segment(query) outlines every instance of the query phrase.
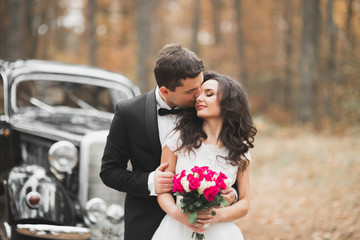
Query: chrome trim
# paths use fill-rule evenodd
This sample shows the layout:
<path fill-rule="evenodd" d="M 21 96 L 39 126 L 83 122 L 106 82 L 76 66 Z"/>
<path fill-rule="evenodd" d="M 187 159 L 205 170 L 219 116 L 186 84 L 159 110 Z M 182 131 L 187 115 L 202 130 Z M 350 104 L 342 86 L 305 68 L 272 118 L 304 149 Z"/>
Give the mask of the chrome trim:
<path fill-rule="evenodd" d="M 86 203 L 85 207 L 87 215 L 90 221 L 95 224 L 99 222 L 100 221 L 104 221 L 104 220 L 107 216 L 107 211 L 108 207 L 106 203 L 103 199 L 99 198 L 92 198 Z M 96 205 L 100 206 L 100 211 L 99 208 L 97 212 L 98 216 L 94 216 L 92 212 L 92 209 L 94 205 Z M 103 216 L 99 215 L 99 211 L 103 212 Z"/>
<path fill-rule="evenodd" d="M 38 224 L 17 224 L 16 227 L 20 229 L 27 229 L 31 231 L 46 231 L 64 233 L 89 233 L 90 231 L 88 228 L 71 226 L 60 226 L 56 225 Z"/>
<path fill-rule="evenodd" d="M 37 208 L 41 205 L 42 201 L 42 197 L 41 197 L 40 193 L 39 193 L 35 191 L 33 191 L 29 192 L 26 196 L 26 201 L 27 205 L 31 208 Z M 33 197 L 31 196 L 35 196 L 39 197 L 39 200 L 38 204 L 34 205 L 33 206 L 30 202 L 30 197 Z"/>
<path fill-rule="evenodd" d="M 6 234 L 6 237 L 9 239 L 11 239 L 12 235 L 11 232 L 12 234 L 11 227 L 7 222 L 4 222 L 4 226 Z"/>
<path fill-rule="evenodd" d="M 43 238 L 50 239 L 48 238 L 55 239 L 91 239 L 91 233 L 90 229 L 82 227 L 68 226 L 47 225 L 45 224 L 16 224 L 16 231 L 21 234 L 33 237 Z"/>
<path fill-rule="evenodd" d="M 1 73 L 0 71 L 0 75 L 2 76 L 4 87 L 3 89 L 4 93 L 4 115 L 5 113 L 4 117 L 6 122 L 9 122 L 9 112 L 8 105 L 9 107 L 8 102 L 8 80 L 7 76 L 3 70 Z"/>
<path fill-rule="evenodd" d="M 88 177 L 89 170 L 88 172 L 89 167 L 90 149 L 91 144 L 96 143 L 100 143 L 105 142 L 109 131 L 107 130 L 102 130 L 104 131 L 99 131 L 90 133 L 85 135 L 82 140 L 80 146 L 80 153 L 79 178 L 80 186 L 78 196 L 80 202 L 82 206 L 86 206 L 85 205 L 88 200 L 88 192 L 89 182 Z"/>
<path fill-rule="evenodd" d="M 32 135 L 36 134 L 36 135 L 47 138 L 50 138 L 58 141 L 66 139 L 71 142 L 77 145 L 80 143 L 83 136 L 66 132 L 52 128 L 48 128 L 44 126 L 43 125 L 41 129 L 33 126 L 30 124 L 26 124 L 20 123 L 13 121 L 10 122 L 15 130 L 19 130 L 23 132 L 28 133 Z"/>
<path fill-rule="evenodd" d="M 48 152 L 48 159 L 50 163 L 51 166 L 57 171 L 63 173 L 68 173 L 70 172 L 77 166 L 78 162 L 78 150 L 75 145 L 68 141 L 64 140 L 52 144 Z M 58 151 L 60 148 L 64 148 L 65 147 L 66 148 L 73 153 L 74 153 L 74 155 L 72 159 L 72 166 L 70 166 L 70 169 L 58 169 L 53 165 L 54 161 L 54 152 Z"/>

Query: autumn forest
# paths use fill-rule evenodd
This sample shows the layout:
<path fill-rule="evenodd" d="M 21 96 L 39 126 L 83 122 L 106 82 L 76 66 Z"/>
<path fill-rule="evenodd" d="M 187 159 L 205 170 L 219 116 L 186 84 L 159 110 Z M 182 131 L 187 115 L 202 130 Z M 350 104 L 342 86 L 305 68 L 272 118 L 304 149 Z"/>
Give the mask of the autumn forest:
<path fill-rule="evenodd" d="M 360 121 L 360 52 L 359 48 L 360 32 L 360 0 L 278 0 L 274 1 L 246 0 L 185 0 L 181 1 L 167 0 L 100 0 L 76 1 L 58 0 L 54 1 L 32 0 L 2 0 L 0 4 L 0 58 L 6 60 L 21 59 L 46 59 L 78 64 L 86 64 L 122 73 L 139 85 L 143 93 L 155 85 L 152 69 L 159 50 L 165 43 L 176 42 L 196 52 L 204 61 L 206 68 L 225 73 L 241 81 L 248 90 L 252 106 L 252 111 L 280 124 L 297 123 L 309 123 L 317 129 L 326 128 L 340 129 Z"/>

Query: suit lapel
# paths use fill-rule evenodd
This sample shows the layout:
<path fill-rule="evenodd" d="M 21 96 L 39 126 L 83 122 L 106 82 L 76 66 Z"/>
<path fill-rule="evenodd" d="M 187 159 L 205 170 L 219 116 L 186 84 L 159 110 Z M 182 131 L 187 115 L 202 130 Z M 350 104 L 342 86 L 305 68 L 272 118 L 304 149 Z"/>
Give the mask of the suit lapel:
<path fill-rule="evenodd" d="M 145 121 L 147 134 L 151 149 L 156 159 L 160 161 L 161 153 L 161 146 L 159 137 L 159 133 L 157 119 L 156 102 L 155 93 L 155 89 L 147 93 L 146 101 L 145 114 Z"/>

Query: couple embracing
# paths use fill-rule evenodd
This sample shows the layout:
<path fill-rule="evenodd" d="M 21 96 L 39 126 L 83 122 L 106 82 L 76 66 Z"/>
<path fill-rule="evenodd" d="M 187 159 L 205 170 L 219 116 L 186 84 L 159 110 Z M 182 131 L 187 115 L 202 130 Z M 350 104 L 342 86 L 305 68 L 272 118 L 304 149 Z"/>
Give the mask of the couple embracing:
<path fill-rule="evenodd" d="M 154 69 L 157 86 L 154 90 L 135 98 L 118 103 L 109 133 L 102 161 L 100 176 L 106 186 L 127 193 L 125 203 L 125 240 L 191 239 L 193 232 L 204 233 L 207 240 L 218 239 L 243 239 L 240 229 L 235 225 L 234 221 L 246 215 L 249 208 L 250 198 L 249 169 L 251 159 L 249 151 L 252 147 L 256 131 L 250 115 L 247 95 L 240 84 L 227 76 L 214 72 L 204 70 L 203 62 L 191 51 L 177 44 L 168 44 L 162 48 Z M 213 214 L 209 211 L 200 211 L 194 224 L 189 223 L 188 213 L 184 214 L 177 205 L 172 193 L 174 175 L 195 166 L 206 166 L 224 173 L 232 180 L 232 186 L 221 191 L 222 197 L 229 203 L 228 207 L 212 209 Z M 126 170 L 129 159 L 133 167 L 132 171 Z"/>

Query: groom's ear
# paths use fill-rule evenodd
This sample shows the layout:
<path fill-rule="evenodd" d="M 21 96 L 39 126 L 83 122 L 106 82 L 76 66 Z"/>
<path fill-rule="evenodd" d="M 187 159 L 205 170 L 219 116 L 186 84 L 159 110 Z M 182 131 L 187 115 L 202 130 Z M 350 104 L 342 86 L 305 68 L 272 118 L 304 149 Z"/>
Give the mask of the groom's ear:
<path fill-rule="evenodd" d="M 159 90 L 162 96 L 163 95 L 165 97 L 167 97 L 169 93 L 170 90 L 168 89 L 164 86 L 163 86 L 159 88 Z"/>

